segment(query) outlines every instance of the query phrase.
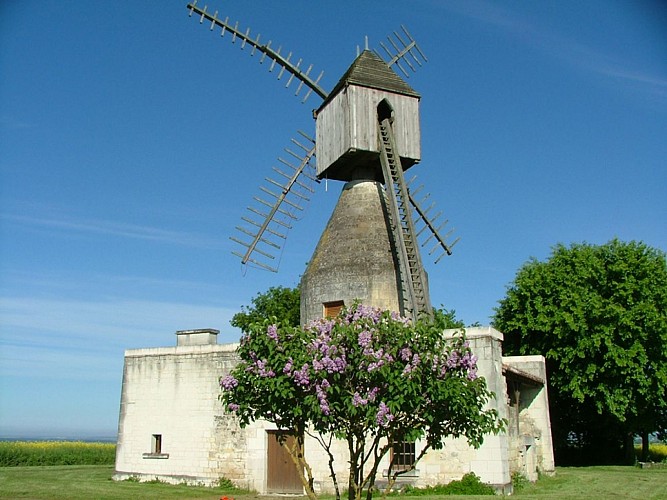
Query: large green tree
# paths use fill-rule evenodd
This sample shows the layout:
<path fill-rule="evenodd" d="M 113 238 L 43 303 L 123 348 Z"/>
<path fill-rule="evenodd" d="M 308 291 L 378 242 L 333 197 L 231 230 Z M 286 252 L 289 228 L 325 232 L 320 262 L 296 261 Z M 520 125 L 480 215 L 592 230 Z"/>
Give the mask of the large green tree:
<path fill-rule="evenodd" d="M 508 354 L 541 354 L 546 357 L 549 382 L 550 408 L 557 460 L 562 463 L 572 460 L 572 451 L 591 462 L 632 459 L 632 436 L 639 435 L 644 439 L 644 452 L 648 452 L 649 433 L 664 433 L 667 428 L 667 266 L 665 253 L 639 242 L 622 242 L 615 239 L 603 245 L 575 244 L 570 246 L 556 245 L 547 261 L 530 260 L 521 267 L 495 312 L 494 325 L 505 334 L 504 350 Z"/>
<path fill-rule="evenodd" d="M 252 306 L 242 306 L 241 311 L 233 316 L 230 322 L 232 326 L 239 328 L 245 333 L 249 332 L 250 325 L 272 318 L 276 318 L 281 323 L 291 326 L 299 326 L 300 322 L 300 293 L 299 288 L 293 288 L 277 286 L 269 288 L 266 292 L 258 293 L 252 300 Z"/>

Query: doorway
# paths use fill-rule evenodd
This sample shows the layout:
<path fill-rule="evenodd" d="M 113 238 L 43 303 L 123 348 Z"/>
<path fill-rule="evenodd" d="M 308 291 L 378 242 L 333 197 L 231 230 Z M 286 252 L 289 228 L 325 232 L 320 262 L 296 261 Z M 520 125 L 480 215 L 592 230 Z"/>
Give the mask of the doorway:
<path fill-rule="evenodd" d="M 297 467 L 293 461 L 286 447 L 290 447 L 294 445 L 295 437 L 283 431 L 267 431 L 268 444 L 267 449 L 267 493 L 287 493 L 303 495 L 303 486 L 300 479 Z"/>

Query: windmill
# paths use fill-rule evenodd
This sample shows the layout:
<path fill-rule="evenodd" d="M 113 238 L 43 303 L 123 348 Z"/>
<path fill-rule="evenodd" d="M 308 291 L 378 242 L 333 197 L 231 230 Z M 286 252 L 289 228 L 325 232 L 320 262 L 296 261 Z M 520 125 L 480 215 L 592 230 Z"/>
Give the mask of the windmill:
<path fill-rule="evenodd" d="M 345 181 L 340 198 L 301 280 L 301 323 L 333 314 L 343 305 L 357 299 L 368 305 L 395 310 L 412 318 L 431 313 L 427 276 L 422 264 L 418 238 L 425 233 L 421 247 L 429 246 L 436 263 L 452 252 L 453 244 L 445 243 L 452 231 L 443 236 L 439 233 L 447 221 L 435 225 L 441 214 L 429 215 L 434 205 L 426 194 L 418 201 L 416 197 L 422 187 L 412 190 L 403 173 L 420 161 L 419 96 L 392 68 L 399 69 L 407 78 L 408 69 L 414 71 L 426 58 L 406 29 L 389 36 L 387 44 L 380 44 L 388 60 L 365 48 L 329 93 L 319 85 L 323 73 L 312 77 L 313 66 L 292 58 L 292 52 L 285 54 L 246 29 L 199 6 L 195 0 L 186 7 L 213 31 L 219 29 L 221 37 L 227 35 L 243 49 L 250 46 L 250 55 L 259 54 L 260 63 L 269 62 L 269 72 L 278 67 L 278 79 L 289 73 L 286 87 L 297 81 L 296 95 L 304 94 L 303 103 L 314 93 L 322 102 L 313 113 L 316 123 L 316 139 L 302 132 L 287 152 L 288 158 L 278 158 L 283 166 L 272 168 L 278 180 L 266 177 L 267 186 L 261 186 L 262 197 L 255 197 L 256 206 L 248 207 L 250 214 L 237 229 L 241 235 L 231 237 L 243 250 L 233 252 L 244 263 L 276 272 L 274 253 L 282 248 L 287 233 L 314 192 L 316 184 L 323 179 Z"/>

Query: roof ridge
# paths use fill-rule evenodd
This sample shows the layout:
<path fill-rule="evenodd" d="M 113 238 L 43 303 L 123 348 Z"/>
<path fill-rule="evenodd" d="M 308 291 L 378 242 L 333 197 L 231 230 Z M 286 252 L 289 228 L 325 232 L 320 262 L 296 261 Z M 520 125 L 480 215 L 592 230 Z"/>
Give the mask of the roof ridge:
<path fill-rule="evenodd" d="M 396 73 L 392 70 L 390 66 L 375 53 L 365 48 L 356 58 L 329 94 L 327 98 L 320 107 L 320 109 L 344 88 L 349 85 L 355 85 L 378 89 L 419 98 L 420 94 L 413 89 Z"/>

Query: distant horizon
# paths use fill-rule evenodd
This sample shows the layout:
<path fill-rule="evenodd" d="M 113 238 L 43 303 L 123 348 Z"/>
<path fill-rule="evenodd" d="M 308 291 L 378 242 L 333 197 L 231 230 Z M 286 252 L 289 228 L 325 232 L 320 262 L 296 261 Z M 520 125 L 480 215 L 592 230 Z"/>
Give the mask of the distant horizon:
<path fill-rule="evenodd" d="M 93 435 L 85 436 L 67 435 L 55 436 L 47 434 L 42 435 L 38 434 L 21 434 L 4 436 L 6 435 L 0 435 L 0 440 L 5 442 L 10 441 L 70 441 L 93 442 L 110 442 L 117 443 L 117 433 L 114 435 Z"/>
<path fill-rule="evenodd" d="M 111 429 L 66 429 L 65 427 L 57 428 L 56 427 L 39 429 L 23 428 L 13 427 L 15 428 L 0 428 L 0 441 L 73 441 L 96 442 L 116 442 L 118 434 L 117 428 Z"/>
<path fill-rule="evenodd" d="M 15 427 L 0 428 L 0 441 L 89 441 L 116 442 L 118 435 L 118 428 L 104 429 L 100 428 L 96 429 L 69 429 L 62 427 L 43 428 L 39 429 L 31 428 L 26 426 L 25 428 Z"/>

